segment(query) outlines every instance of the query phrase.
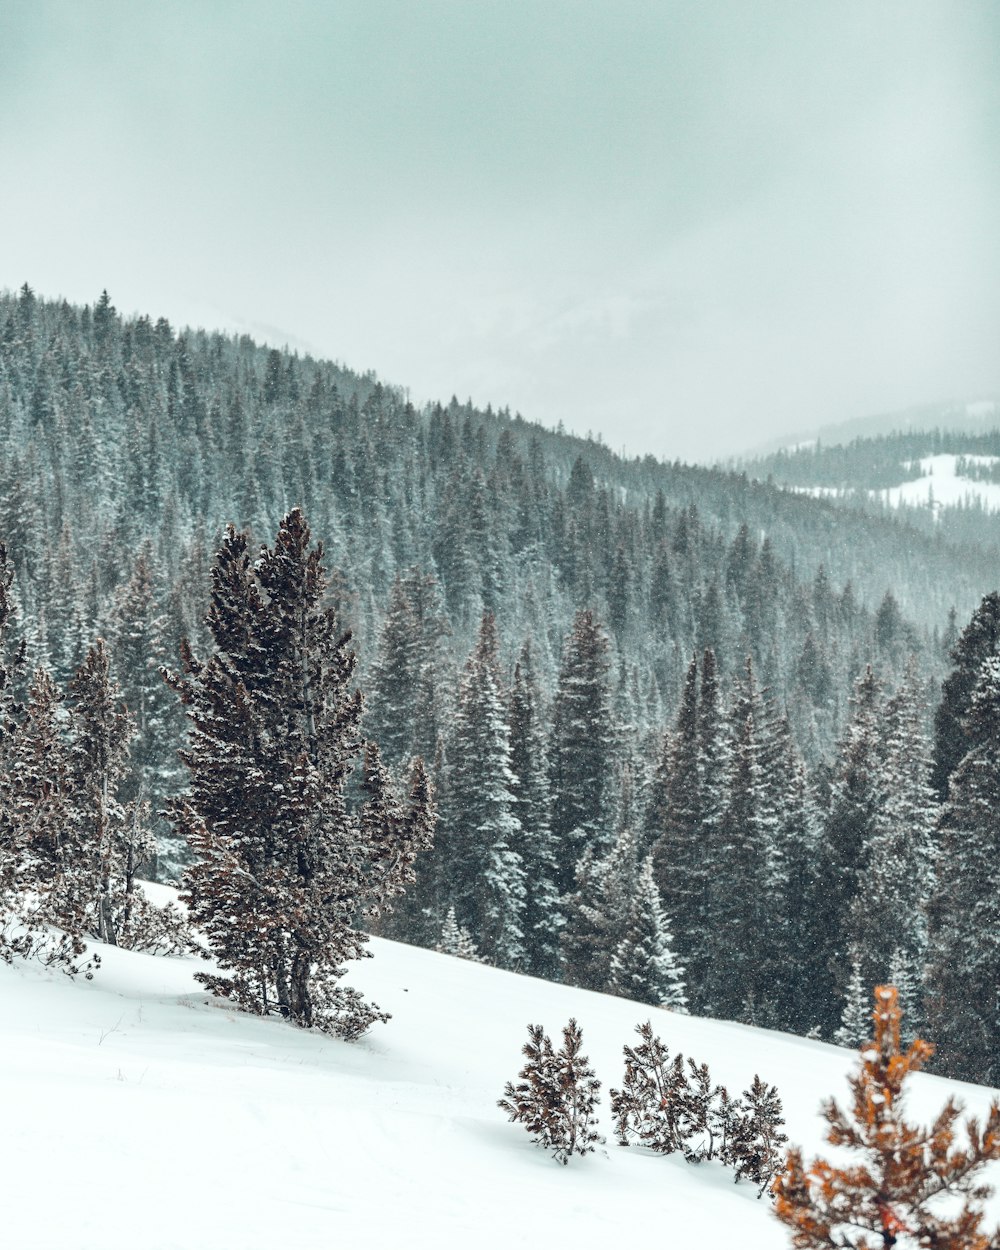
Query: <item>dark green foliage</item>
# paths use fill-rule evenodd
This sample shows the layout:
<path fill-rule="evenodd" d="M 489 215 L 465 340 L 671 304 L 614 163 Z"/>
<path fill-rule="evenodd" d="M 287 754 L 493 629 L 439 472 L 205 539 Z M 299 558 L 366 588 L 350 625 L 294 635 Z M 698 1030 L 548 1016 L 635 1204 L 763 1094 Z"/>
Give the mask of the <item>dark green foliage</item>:
<path fill-rule="evenodd" d="M 615 994 L 654 1006 L 683 1011 L 686 1005 L 684 970 L 674 954 L 668 921 L 663 912 L 653 875 L 651 859 L 647 859 L 639 875 L 628 912 L 624 934 L 615 949 L 610 966 L 609 989 Z"/>
<path fill-rule="evenodd" d="M 432 867 L 438 899 L 453 904 L 460 922 L 467 927 L 485 957 L 503 967 L 518 967 L 525 958 L 523 919 L 525 892 L 525 869 L 517 848 L 522 842 L 522 825 L 516 812 L 515 777 L 511 770 L 510 737 L 506 703 L 500 680 L 494 617 L 488 612 L 483 614 L 478 641 L 463 670 L 457 701 L 454 735 L 458 748 L 448 766 L 437 852 Z"/>
<path fill-rule="evenodd" d="M 196 854 L 184 878 L 192 920 L 203 930 L 222 975 L 199 974 L 206 986 L 261 1014 L 276 1012 L 298 1024 L 323 1028 L 352 1039 L 385 1014 L 339 983 L 346 961 L 365 955 L 366 934 L 355 926 L 362 913 L 377 915 L 412 877 L 413 856 L 429 844 L 430 794 L 417 776 L 408 812 L 396 802 L 376 751 L 368 754 L 363 782 L 364 799 L 359 815 L 347 810 L 346 786 L 360 748 L 361 694 L 351 690 L 355 659 L 331 609 L 323 607 L 322 548 L 312 546 L 303 514 L 295 509 L 280 524 L 274 548 L 264 547 L 251 564 L 246 536 L 229 529 L 217 554 L 208 624 L 215 648 L 204 663 L 184 649 L 184 674 L 172 676 L 190 721 L 189 748 L 182 754 L 190 775 L 188 792 L 171 804 L 172 818 Z"/>
<path fill-rule="evenodd" d="M 997 900 L 1000 896 L 1000 839 L 997 818 L 1000 807 L 1000 657 L 992 655 L 983 660 L 968 715 L 972 745 L 951 777 L 948 801 L 941 810 L 939 830 L 941 859 L 947 870 L 940 872 L 931 900 L 926 1012 L 930 1033 L 936 1038 L 938 1067 L 948 1075 L 995 1085 L 1000 1079 L 1000 929 L 997 922 Z"/>
<path fill-rule="evenodd" d="M 562 661 L 553 707 L 549 753 L 551 801 L 551 829 L 561 848 L 557 883 L 562 894 L 571 887 L 574 863 L 588 846 L 604 851 L 611 841 L 610 816 L 615 739 L 608 679 L 608 641 L 593 612 L 588 609 L 576 613 L 573 627 L 564 644 Z"/>
<path fill-rule="evenodd" d="M 934 724 L 935 732 L 933 770 L 931 781 L 940 801 L 948 798 L 948 781 L 963 757 L 974 743 L 969 720 L 973 693 L 985 658 L 1000 652 L 1000 592 L 994 591 L 984 597 L 955 644 L 950 656 L 954 668 L 943 683 L 940 703 L 936 709 Z"/>
<path fill-rule="evenodd" d="M 559 970 L 559 936 L 564 919 L 556 884 L 558 849 L 549 821 L 550 800 L 548 782 L 548 769 L 539 694 L 530 644 L 526 642 L 516 665 L 510 695 L 509 713 L 511 786 L 520 832 L 513 848 L 520 857 L 526 887 L 521 923 L 523 933 L 525 970 L 537 976 L 556 978 Z"/>

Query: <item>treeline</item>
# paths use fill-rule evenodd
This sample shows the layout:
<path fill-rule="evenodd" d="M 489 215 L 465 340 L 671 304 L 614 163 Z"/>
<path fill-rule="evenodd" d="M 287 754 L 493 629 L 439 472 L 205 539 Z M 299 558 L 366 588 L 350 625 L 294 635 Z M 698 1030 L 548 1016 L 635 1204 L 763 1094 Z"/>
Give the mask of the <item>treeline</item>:
<path fill-rule="evenodd" d="M 787 494 L 727 473 L 616 458 L 606 448 L 453 402 L 419 412 L 375 379 L 214 334 L 176 335 L 166 322 L 121 321 L 106 295 L 91 309 L 41 302 L 27 288 L 0 303 L 0 519 L 10 542 L 14 698 L 30 701 L 42 673 L 57 691 L 76 680 L 97 638 L 135 726 L 120 801 L 150 804 L 161 876 L 176 878 L 207 833 L 178 819 L 186 717 L 161 677 L 217 650 L 235 657 L 246 629 L 221 644 L 216 634 L 218 561 L 240 541 L 246 563 L 273 561 L 247 534 L 285 534 L 300 501 L 326 546 L 323 608 L 353 634 L 350 680 L 369 694 L 357 728 L 398 776 L 420 757 L 439 797 L 436 842 L 391 916 L 369 916 L 385 932 L 428 944 L 457 945 L 503 966 L 827 1038 L 850 1028 L 856 989 L 896 976 L 917 1018 L 934 1010 L 935 916 L 964 915 L 961 895 L 946 898 L 933 853 L 951 828 L 927 790 L 927 719 L 951 646 L 969 647 L 954 625 L 937 637 L 906 618 L 903 603 L 924 600 L 922 621 L 978 577 L 963 552 L 895 524 Z M 936 755 L 938 801 L 975 740 L 972 701 L 986 655 L 977 652 Z M 365 772 L 355 768 L 342 794 L 348 811 L 361 811 Z M 885 903 L 874 928 L 859 900 L 876 887 Z M 855 568 L 857 584 L 833 577 Z"/>

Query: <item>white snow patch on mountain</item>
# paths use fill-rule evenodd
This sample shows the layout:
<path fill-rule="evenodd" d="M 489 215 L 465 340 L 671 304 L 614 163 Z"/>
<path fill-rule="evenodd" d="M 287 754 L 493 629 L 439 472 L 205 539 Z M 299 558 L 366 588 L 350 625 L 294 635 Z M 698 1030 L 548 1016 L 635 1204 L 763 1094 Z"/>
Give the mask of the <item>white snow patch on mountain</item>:
<path fill-rule="evenodd" d="M 1000 483 L 980 480 L 961 475 L 958 471 L 958 461 L 983 465 L 993 465 L 1000 462 L 1000 456 L 937 454 L 920 460 L 920 477 L 883 490 L 861 492 L 890 506 L 928 507 L 936 512 L 946 507 L 980 505 L 988 511 L 1000 511 Z M 790 487 L 790 489 L 817 497 L 841 497 L 858 493 L 834 487 L 815 486 L 811 487 Z"/>
<path fill-rule="evenodd" d="M 0 966 L 0 1042 L 2 1046 L 0 1172 L 4 1179 L 3 1245 L 43 1250 L 328 1250 L 332 1246 L 373 1247 L 380 1250 L 572 1246 L 582 1249 L 651 1243 L 725 1250 L 780 1250 L 789 1240 L 751 1184 L 735 1185 L 729 1170 L 614 1145 L 607 1090 L 622 1080 L 621 1047 L 649 1017 L 669 1047 L 708 1062 L 714 1078 L 737 1094 L 758 1074 L 780 1087 L 791 1141 L 821 1149 L 820 1098 L 845 1095 L 852 1054 L 796 1037 L 670 1013 L 375 939 L 373 959 L 360 962 L 348 977 L 395 1017 L 355 1045 L 239 1013 L 201 990 L 191 977 L 201 964 L 102 948 L 103 967 L 89 984 L 29 966 Z M 528 1022 L 542 1022 L 555 1041 L 570 1015 L 582 1024 L 585 1048 L 602 1081 L 601 1127 L 610 1140 L 604 1151 L 559 1167 L 495 1106 L 506 1080 L 517 1077 Z M 926 1120 L 934 1115 L 955 1085 L 921 1075 L 913 1084 L 912 1110 Z M 981 1114 L 989 1092 L 966 1086 L 962 1097 Z"/>

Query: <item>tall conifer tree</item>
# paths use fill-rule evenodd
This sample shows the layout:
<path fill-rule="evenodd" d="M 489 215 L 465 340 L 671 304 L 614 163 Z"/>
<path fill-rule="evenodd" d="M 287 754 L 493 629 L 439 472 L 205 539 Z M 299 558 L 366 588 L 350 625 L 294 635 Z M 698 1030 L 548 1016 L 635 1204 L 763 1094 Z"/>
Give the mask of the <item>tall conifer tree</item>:
<path fill-rule="evenodd" d="M 564 894 L 572 887 L 574 864 L 588 846 L 605 852 L 611 844 L 610 812 L 613 790 L 615 738 L 608 677 L 608 639 L 592 611 L 588 609 L 576 613 L 572 630 L 566 638 L 553 709 L 549 751 L 551 798 L 551 826 L 559 851 L 559 891 Z"/>
<path fill-rule="evenodd" d="M 297 508 L 283 519 L 273 548 L 263 547 L 252 564 L 246 536 L 229 527 L 215 560 L 208 625 L 215 646 L 204 663 L 184 649 L 184 674 L 171 676 L 190 717 L 190 742 L 182 756 L 191 776 L 188 792 L 172 804 L 173 819 L 196 853 L 184 882 L 193 921 L 203 929 L 221 974 L 199 974 L 204 984 L 258 1013 L 276 1012 L 298 1023 L 355 1037 L 385 1014 L 339 983 L 347 961 L 365 955 L 366 934 L 356 927 L 360 913 L 384 906 L 412 875 L 412 857 L 429 839 L 426 822 L 408 820 L 379 792 L 367 795 L 359 817 L 348 810 L 347 783 L 360 749 L 361 693 L 350 689 L 356 659 L 331 610 L 323 606 L 322 547 L 311 547 L 308 525 Z"/>

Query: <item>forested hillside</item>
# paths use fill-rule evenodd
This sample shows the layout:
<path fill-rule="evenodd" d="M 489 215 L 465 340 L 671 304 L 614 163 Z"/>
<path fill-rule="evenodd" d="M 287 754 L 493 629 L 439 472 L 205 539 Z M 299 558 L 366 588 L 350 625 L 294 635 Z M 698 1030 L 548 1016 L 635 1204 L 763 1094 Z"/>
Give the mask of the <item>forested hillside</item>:
<path fill-rule="evenodd" d="M 164 803 L 187 785 L 207 791 L 200 752 L 226 706 L 237 718 L 258 695 L 262 718 L 276 714 L 239 602 L 248 595 L 260 608 L 262 637 L 285 636 L 263 617 L 308 581 L 302 613 L 332 609 L 359 657 L 336 661 L 366 695 L 361 727 L 396 776 L 420 755 L 436 791 L 437 833 L 396 913 L 370 919 L 386 933 L 593 988 L 690 1003 L 693 1010 L 855 1041 L 857 1004 L 890 972 L 907 996 L 908 1018 L 920 1020 L 937 805 L 929 786 L 929 714 L 957 637 L 953 604 L 963 622 L 994 582 L 990 554 L 885 517 L 790 493 L 738 474 L 615 456 L 605 446 L 454 401 L 417 411 L 402 391 L 339 367 L 216 334 L 174 331 L 164 320 L 120 319 L 106 294 L 86 309 L 39 300 L 28 288 L 0 302 L 0 536 L 8 552 L 10 685 L 27 704 L 23 747 L 43 720 L 55 738 L 82 734 L 83 672 L 103 662 L 93 640 L 106 638 L 111 674 L 133 718 L 130 764 L 119 779 L 121 800 L 151 801 L 162 876 L 176 875 L 193 842 L 208 846 L 203 814 Z M 392 826 L 380 760 L 368 754 L 361 788 Z M 187 721 L 162 669 L 185 701 L 198 748 L 177 763 Z M 969 717 L 978 667 L 952 707 L 956 724 Z M 49 794 L 36 741 L 32 778 Z M 68 720 L 52 711 L 68 688 Z M 941 899 L 942 918 L 963 903 Z"/>
<path fill-rule="evenodd" d="M 994 494 L 978 485 L 1000 483 L 1000 432 L 981 417 L 971 427 L 958 421 L 956 429 L 932 425 L 831 442 L 820 440 L 737 462 L 736 467 L 751 478 L 822 494 L 831 501 L 873 517 L 890 517 L 950 548 L 956 560 L 972 571 L 1000 559 L 1000 515 Z M 995 405 L 984 405 L 994 413 L 993 422 L 1000 420 Z"/>

